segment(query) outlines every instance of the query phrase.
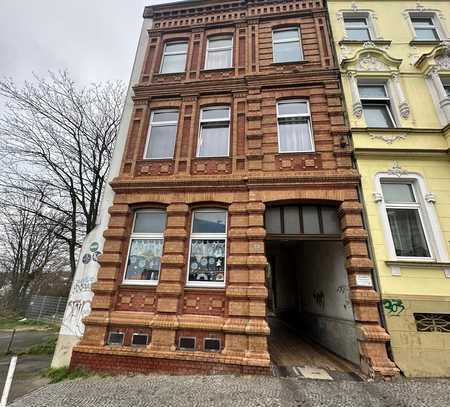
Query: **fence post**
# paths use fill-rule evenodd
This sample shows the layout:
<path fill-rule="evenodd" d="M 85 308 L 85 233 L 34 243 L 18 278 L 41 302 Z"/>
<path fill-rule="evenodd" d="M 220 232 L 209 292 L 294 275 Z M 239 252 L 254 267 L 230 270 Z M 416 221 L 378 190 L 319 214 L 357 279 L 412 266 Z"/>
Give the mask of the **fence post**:
<path fill-rule="evenodd" d="M 17 356 L 13 356 L 11 359 L 9 367 L 5 384 L 3 390 L 3 392 L 0 403 L 0 407 L 6 407 L 9 394 L 17 361 Z"/>

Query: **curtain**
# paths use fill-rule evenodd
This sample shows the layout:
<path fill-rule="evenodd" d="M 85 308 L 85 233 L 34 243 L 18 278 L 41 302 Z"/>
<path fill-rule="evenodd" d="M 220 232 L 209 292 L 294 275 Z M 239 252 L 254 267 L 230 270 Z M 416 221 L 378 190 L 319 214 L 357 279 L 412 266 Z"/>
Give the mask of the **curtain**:
<path fill-rule="evenodd" d="M 312 151 L 312 147 L 311 143 L 309 123 L 307 121 L 303 122 L 280 122 L 280 152 L 289 152 Z"/>
<path fill-rule="evenodd" d="M 209 69 L 215 69 L 226 68 L 231 67 L 231 49 L 227 50 L 213 51 L 208 51 L 207 65 L 206 68 Z"/>
<path fill-rule="evenodd" d="M 177 125 L 156 126 L 152 126 L 151 130 L 149 143 L 146 158 L 173 158 L 176 135 Z"/>
<path fill-rule="evenodd" d="M 228 147 L 229 125 L 227 122 L 226 125 L 220 126 L 217 125 L 213 126 L 202 125 L 199 149 L 199 157 L 215 157 L 228 156 Z"/>

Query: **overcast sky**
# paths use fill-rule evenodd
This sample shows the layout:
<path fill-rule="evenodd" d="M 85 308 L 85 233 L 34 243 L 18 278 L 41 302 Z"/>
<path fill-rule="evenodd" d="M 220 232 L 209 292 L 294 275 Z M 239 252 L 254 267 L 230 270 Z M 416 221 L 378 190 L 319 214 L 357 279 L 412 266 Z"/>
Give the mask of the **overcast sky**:
<path fill-rule="evenodd" d="M 84 83 L 95 81 L 121 79 L 128 82 L 142 22 L 143 9 L 147 5 L 166 3 L 170 1 L 134 0 L 0 0 L 0 77 L 9 76 L 20 82 L 32 78 L 32 72 L 45 76 L 48 70 L 68 69 L 75 80 Z"/>

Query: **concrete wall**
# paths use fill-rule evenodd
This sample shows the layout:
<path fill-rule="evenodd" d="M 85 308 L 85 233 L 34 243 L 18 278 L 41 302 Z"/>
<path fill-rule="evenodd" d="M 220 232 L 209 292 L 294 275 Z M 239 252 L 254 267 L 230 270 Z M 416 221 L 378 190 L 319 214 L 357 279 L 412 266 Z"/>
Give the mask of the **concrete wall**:
<path fill-rule="evenodd" d="M 299 274 L 299 294 L 302 310 L 308 314 L 312 314 L 313 318 L 308 318 L 309 334 L 318 342 L 335 353 L 355 364 L 359 364 L 358 344 L 356 338 L 354 317 L 349 295 L 344 250 L 341 242 L 313 241 L 309 241 L 300 243 L 297 252 L 297 270 Z"/>

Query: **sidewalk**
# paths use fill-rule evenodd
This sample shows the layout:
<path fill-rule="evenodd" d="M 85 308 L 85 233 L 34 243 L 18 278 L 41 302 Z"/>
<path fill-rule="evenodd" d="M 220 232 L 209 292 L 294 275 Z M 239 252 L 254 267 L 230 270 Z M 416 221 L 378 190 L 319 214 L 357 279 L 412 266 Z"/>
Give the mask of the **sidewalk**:
<path fill-rule="evenodd" d="M 351 407 L 438 407 L 450 406 L 450 380 L 444 379 L 410 380 L 399 379 L 392 382 L 319 381 L 294 378 L 213 376 L 140 376 L 128 377 L 118 377 L 81 379 L 59 383 L 42 388 L 12 403 L 10 407 L 129 407 L 179 407 L 202 406 L 214 407 L 218 406 L 273 407 Z"/>

